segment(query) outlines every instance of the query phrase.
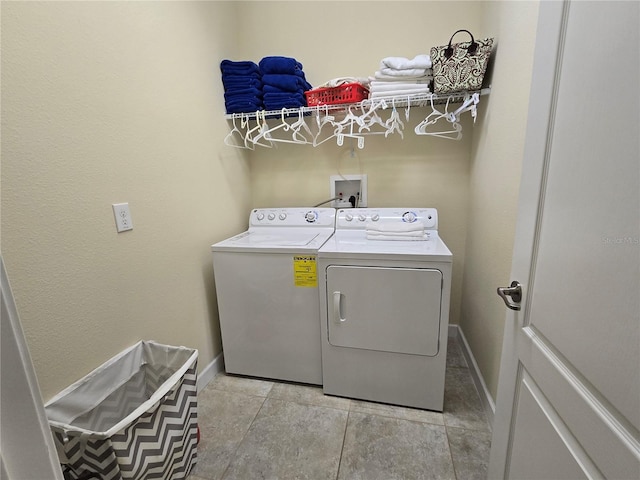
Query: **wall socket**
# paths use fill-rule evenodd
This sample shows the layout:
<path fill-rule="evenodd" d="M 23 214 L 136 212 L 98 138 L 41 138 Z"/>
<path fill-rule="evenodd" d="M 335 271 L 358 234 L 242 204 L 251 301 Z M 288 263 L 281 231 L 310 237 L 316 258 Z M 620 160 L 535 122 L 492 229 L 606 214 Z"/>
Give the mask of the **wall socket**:
<path fill-rule="evenodd" d="M 367 207 L 367 174 L 360 175 L 335 175 L 330 177 L 331 198 L 339 197 L 330 204 L 335 208 L 342 208 L 363 207 Z"/>
<path fill-rule="evenodd" d="M 116 224 L 117 232 L 119 233 L 124 231 L 133 230 L 132 220 L 129 208 L 128 203 L 120 203 L 118 204 L 112 204 Z"/>

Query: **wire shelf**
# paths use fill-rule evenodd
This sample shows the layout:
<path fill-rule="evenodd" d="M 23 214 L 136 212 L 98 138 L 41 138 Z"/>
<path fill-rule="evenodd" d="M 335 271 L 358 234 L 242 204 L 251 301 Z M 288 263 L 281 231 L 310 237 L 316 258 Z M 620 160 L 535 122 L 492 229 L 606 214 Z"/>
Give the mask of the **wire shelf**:
<path fill-rule="evenodd" d="M 477 91 L 467 91 L 455 92 L 447 94 L 440 94 L 432 93 L 409 95 L 382 97 L 371 99 L 366 99 L 356 103 L 325 105 L 306 107 L 289 108 L 278 110 L 261 111 L 256 112 L 225 114 L 226 120 L 239 119 L 253 119 L 259 116 L 268 118 L 272 118 L 280 116 L 289 116 L 302 114 L 308 115 L 314 112 L 328 112 L 340 110 L 344 111 L 354 107 L 362 107 L 369 108 L 374 105 L 378 105 L 384 101 L 388 107 L 405 107 L 409 106 L 414 107 L 418 107 L 449 103 L 454 104 L 462 102 L 469 96 L 477 93 L 481 96 L 490 94 L 490 86 Z"/>

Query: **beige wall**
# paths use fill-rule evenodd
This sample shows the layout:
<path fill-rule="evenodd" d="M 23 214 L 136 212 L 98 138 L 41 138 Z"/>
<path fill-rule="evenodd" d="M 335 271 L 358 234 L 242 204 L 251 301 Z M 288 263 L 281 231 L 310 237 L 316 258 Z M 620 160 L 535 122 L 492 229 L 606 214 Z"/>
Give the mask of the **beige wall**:
<path fill-rule="evenodd" d="M 506 308 L 496 293 L 496 287 L 510 284 L 510 273 L 528 106 L 538 8 L 538 2 L 488 2 L 483 16 L 484 28 L 492 32 L 497 41 L 492 79 L 492 93 L 480 115 L 474 137 L 470 178 L 466 259 L 462 295 L 460 326 L 466 336 L 490 393 L 496 398 Z"/>
<path fill-rule="evenodd" d="M 201 368 L 221 352 L 209 247 L 212 243 L 244 228 L 249 207 L 249 166 L 241 151 L 224 147 L 219 134 L 226 129 L 218 64 L 234 50 L 235 5 L 218 2 L 2 2 L 2 251 L 41 389 L 45 400 L 137 340 L 144 339 L 199 348 Z M 129 202 L 134 226 L 131 232 L 116 234 L 111 203 Z"/>
<path fill-rule="evenodd" d="M 537 2 L 393 2 L 140 2 L 2 3 L 2 250 L 44 398 L 46 399 L 141 337 L 199 348 L 201 367 L 221 351 L 209 251 L 210 243 L 242 230 L 250 207 L 310 205 L 328 199 L 330 174 L 367 173 L 369 206 L 412 205 L 439 208 L 441 235 L 455 254 L 451 321 L 461 325 L 495 398 L 504 313 L 494 288 L 508 281 L 537 7 Z M 222 58 L 257 60 L 273 53 L 299 58 L 309 81 L 315 85 L 342 75 L 372 75 L 382 57 L 393 55 L 411 57 L 443 42 L 458 28 L 469 28 L 479 37 L 494 36 L 498 43 L 491 95 L 482 98 L 477 124 L 465 119 L 462 142 L 415 136 L 412 129 L 430 110 L 414 108 L 404 138 L 367 137 L 364 150 L 327 143 L 319 147 L 288 145 L 248 152 L 223 146 L 222 140 L 228 131 L 217 67 Z M 111 203 L 130 202 L 135 229 L 122 235 L 115 232 Z"/>

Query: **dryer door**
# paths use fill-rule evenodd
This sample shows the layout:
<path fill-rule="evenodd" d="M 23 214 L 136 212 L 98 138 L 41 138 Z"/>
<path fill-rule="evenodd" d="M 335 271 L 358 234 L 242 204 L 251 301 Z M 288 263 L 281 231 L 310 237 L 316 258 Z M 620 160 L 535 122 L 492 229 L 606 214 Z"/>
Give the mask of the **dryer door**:
<path fill-rule="evenodd" d="M 334 346 L 430 356 L 438 355 L 441 311 L 443 273 L 436 269 L 422 269 L 387 267 L 333 266 L 327 267 L 327 327 L 329 343 Z"/>

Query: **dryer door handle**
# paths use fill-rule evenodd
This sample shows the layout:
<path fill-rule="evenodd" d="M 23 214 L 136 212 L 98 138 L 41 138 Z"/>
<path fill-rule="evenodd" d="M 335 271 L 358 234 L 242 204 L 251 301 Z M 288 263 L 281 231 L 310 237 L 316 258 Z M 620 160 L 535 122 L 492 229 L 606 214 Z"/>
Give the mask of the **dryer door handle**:
<path fill-rule="evenodd" d="M 342 323 L 346 321 L 346 317 L 343 317 L 343 311 L 344 313 L 342 297 L 343 299 L 344 295 L 339 291 L 333 291 L 333 315 L 335 323 Z"/>

